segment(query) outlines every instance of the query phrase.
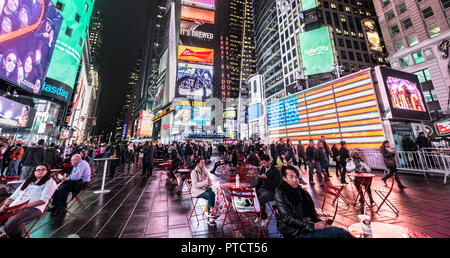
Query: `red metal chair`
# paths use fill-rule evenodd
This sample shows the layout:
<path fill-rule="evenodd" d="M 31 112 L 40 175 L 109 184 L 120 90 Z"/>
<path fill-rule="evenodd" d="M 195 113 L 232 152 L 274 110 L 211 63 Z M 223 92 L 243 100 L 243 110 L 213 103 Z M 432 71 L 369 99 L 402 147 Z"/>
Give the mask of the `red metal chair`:
<path fill-rule="evenodd" d="M 83 203 L 79 197 L 89 188 L 87 186 L 86 188 L 80 191 L 80 193 L 74 197 L 72 195 L 72 199 L 69 201 L 67 209 L 68 211 L 75 203 L 76 201 L 84 210 L 86 207 L 84 203 Z"/>
<path fill-rule="evenodd" d="M 0 179 L 0 184 L 5 184 L 5 186 L 8 182 L 18 180 L 19 178 L 19 176 L 1 176 Z"/>
<path fill-rule="evenodd" d="M 238 175 L 230 175 L 232 176 L 228 176 L 227 181 L 228 179 L 228 182 L 232 183 L 236 182 L 236 176 Z M 239 181 L 242 182 L 246 181 L 247 179 L 246 175 L 244 173 L 243 175 L 239 175 Z"/>
<path fill-rule="evenodd" d="M 26 207 L 29 201 L 25 201 L 27 202 L 10 207 L 6 208 L 3 215 L 0 218 L 0 224 L 12 217 L 22 213 L 23 211 Z M 6 232 L 0 235 L 0 238 L 6 238 L 11 231 L 17 224 L 20 216 L 18 216 L 12 226 L 10 231 L 8 232 Z"/>
<path fill-rule="evenodd" d="M 265 238 L 265 233 L 261 221 L 261 211 L 260 207 L 256 209 L 256 204 L 258 201 L 254 188 L 250 190 L 237 188 L 231 188 L 230 191 L 232 206 L 237 216 L 238 221 L 238 225 L 236 228 L 232 228 L 234 237 L 235 232 L 239 232 L 241 230 L 246 231 L 252 228 L 252 226 L 258 226 L 258 238 L 262 234 Z M 246 208 L 244 211 L 242 206 L 237 206 L 236 203 L 239 198 L 242 201 L 244 198 L 246 204 Z M 255 218 L 252 219 L 250 218 L 254 216 Z M 254 222 L 256 217 L 257 222 Z"/>
<path fill-rule="evenodd" d="M 378 213 L 384 203 L 398 216 L 399 215 L 399 211 L 396 207 L 388 198 L 390 195 L 393 189 L 394 185 L 394 178 L 392 178 L 392 183 L 390 189 L 388 190 L 381 188 L 375 188 L 373 189 L 376 194 L 382 199 L 382 201 L 378 206 L 378 208 L 376 212 Z"/>
<path fill-rule="evenodd" d="M 341 194 L 342 189 L 343 191 L 344 186 L 338 187 L 332 185 L 328 183 L 324 183 L 324 198 L 322 206 L 320 210 L 316 209 L 316 211 L 320 211 L 318 212 L 320 216 L 329 217 L 333 217 L 330 221 L 330 226 L 334 221 L 338 210 L 339 202 L 337 201 Z M 327 214 L 324 210 L 325 205 L 327 197 L 327 195 L 330 195 L 334 197 L 332 201 L 332 206 L 335 206 L 334 214 L 332 215 Z"/>
<path fill-rule="evenodd" d="M 204 209 L 205 206 L 200 206 L 200 204 L 198 203 L 201 198 L 197 197 L 193 197 L 191 194 L 190 200 L 191 198 L 192 210 L 188 218 L 189 221 L 192 217 L 194 213 L 198 224 L 196 225 L 199 225 L 199 223 L 201 220 L 205 220 Z M 200 208 L 201 210 L 200 212 L 196 209 Z M 199 216 L 201 215 L 201 217 L 199 220 Z"/>
<path fill-rule="evenodd" d="M 25 235 L 26 238 L 30 238 L 29 234 L 31 234 L 34 227 L 41 218 L 46 211 L 50 203 L 50 201 L 53 197 L 54 195 L 54 193 L 45 207 L 42 213 L 34 222 L 31 227 L 27 230 L 25 224 L 21 224 L 22 230 L 24 231 Z"/>

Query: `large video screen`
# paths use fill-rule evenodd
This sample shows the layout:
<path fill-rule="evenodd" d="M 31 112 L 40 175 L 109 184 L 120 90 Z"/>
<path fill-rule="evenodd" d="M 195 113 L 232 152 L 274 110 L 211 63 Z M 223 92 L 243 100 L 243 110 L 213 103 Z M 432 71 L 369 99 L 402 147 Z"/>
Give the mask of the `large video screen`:
<path fill-rule="evenodd" d="M 304 11 L 309 10 L 317 7 L 317 3 L 316 0 L 303 0 L 301 1 L 302 11 Z"/>
<path fill-rule="evenodd" d="M 328 27 L 325 27 L 317 29 L 298 34 L 299 41 L 303 65 L 306 69 L 305 71 L 305 75 L 311 75 L 329 72 L 333 69 L 333 66 L 335 61 L 335 57 L 331 40 L 329 29 Z"/>
<path fill-rule="evenodd" d="M 257 103 L 259 104 L 250 105 L 248 109 L 248 117 L 249 121 L 255 120 L 259 118 L 261 115 L 261 104 Z"/>
<path fill-rule="evenodd" d="M 392 117 L 395 119 L 400 119 L 422 121 L 430 121 L 430 117 L 428 110 L 417 75 L 391 69 L 384 67 L 380 67 L 381 72 L 388 97 L 389 102 L 391 109 Z"/>
<path fill-rule="evenodd" d="M 213 66 L 199 65 L 179 62 L 178 67 L 178 71 L 176 89 L 176 97 L 184 97 L 198 99 L 203 99 L 212 97 L 213 91 Z"/>
<path fill-rule="evenodd" d="M 436 127 L 439 135 L 443 136 L 450 135 L 450 119 L 447 120 L 434 123 Z"/>
<path fill-rule="evenodd" d="M 143 110 L 145 111 L 141 111 L 140 114 L 137 132 L 137 137 L 152 137 L 153 131 L 153 123 L 152 118 L 153 120 L 153 114 L 151 110 Z"/>
<path fill-rule="evenodd" d="M 200 7 L 213 10 L 215 9 L 215 0 L 182 0 L 182 4 L 188 5 L 196 7 Z"/>
<path fill-rule="evenodd" d="M 52 86 L 65 88 L 69 87 L 73 89 L 76 81 L 78 69 L 81 59 L 83 49 L 94 6 L 95 0 L 87 1 L 75 0 L 52 0 L 55 5 L 58 1 L 63 7 L 61 13 L 63 20 L 61 27 L 56 43 L 56 45 L 47 75 L 49 78 L 53 79 Z M 60 82 L 58 85 L 55 81 Z"/>
<path fill-rule="evenodd" d="M 214 11 L 207 10 L 203 9 L 186 6 L 182 6 L 181 9 L 181 19 L 186 20 L 202 22 L 213 24 L 214 24 L 215 15 Z"/>
<path fill-rule="evenodd" d="M 191 46 L 204 47 L 213 48 L 215 47 L 214 36 L 214 25 L 206 23 L 200 22 L 196 22 L 181 20 L 180 29 L 180 45 Z"/>
<path fill-rule="evenodd" d="M 186 46 L 180 45 L 178 49 L 178 59 L 179 61 L 183 61 L 195 63 L 209 64 L 212 65 L 214 61 L 214 50 L 212 49 L 203 48 Z"/>
<path fill-rule="evenodd" d="M 36 94 L 40 94 L 41 87 L 44 82 L 52 55 L 53 55 L 55 44 L 62 22 L 62 18 L 58 13 L 50 0 L 2 0 L 0 3 L 0 19 L 1 23 L 0 34 L 0 77 L 28 91 Z"/>
<path fill-rule="evenodd" d="M 35 115 L 37 111 L 29 106 L 28 106 L 8 99 L 0 96 L 0 127 L 16 127 L 29 128 L 32 126 Z"/>
<path fill-rule="evenodd" d="M 174 118 L 174 126 L 211 126 L 211 107 L 186 106 L 177 106 Z"/>

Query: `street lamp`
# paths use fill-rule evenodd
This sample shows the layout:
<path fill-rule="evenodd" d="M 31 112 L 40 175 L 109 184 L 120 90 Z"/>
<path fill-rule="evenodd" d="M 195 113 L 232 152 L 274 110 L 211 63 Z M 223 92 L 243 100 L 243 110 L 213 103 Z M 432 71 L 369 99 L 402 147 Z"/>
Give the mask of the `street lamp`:
<path fill-rule="evenodd" d="M 339 63 L 334 63 L 333 67 L 332 65 L 333 70 L 332 68 L 332 73 L 336 75 L 338 79 L 339 78 L 340 78 L 342 73 L 344 72 L 343 67 L 344 66 L 337 64 Z"/>

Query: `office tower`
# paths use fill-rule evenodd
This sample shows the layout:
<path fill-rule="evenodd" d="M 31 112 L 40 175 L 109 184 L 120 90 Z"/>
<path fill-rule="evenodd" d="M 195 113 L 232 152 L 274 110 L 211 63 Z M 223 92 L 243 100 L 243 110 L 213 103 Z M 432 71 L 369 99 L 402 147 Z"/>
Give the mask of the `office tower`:
<path fill-rule="evenodd" d="M 100 10 L 96 10 L 93 14 L 91 20 L 91 22 L 89 28 L 89 42 L 91 58 L 91 63 L 93 64 L 97 64 L 98 62 L 97 60 L 99 56 L 103 41 L 103 31 L 104 27 L 103 22 L 104 24 L 103 12 Z"/>

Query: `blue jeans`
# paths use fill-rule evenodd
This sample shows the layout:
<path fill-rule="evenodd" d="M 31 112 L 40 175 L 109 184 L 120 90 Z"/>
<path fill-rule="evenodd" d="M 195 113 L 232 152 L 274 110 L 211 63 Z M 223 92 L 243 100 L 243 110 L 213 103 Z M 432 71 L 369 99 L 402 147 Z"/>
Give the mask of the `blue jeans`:
<path fill-rule="evenodd" d="M 335 227 L 329 227 L 327 228 L 311 232 L 304 233 L 299 236 L 299 238 L 351 238 L 351 235 L 345 230 L 341 228 Z"/>
<path fill-rule="evenodd" d="M 8 175 L 10 176 L 14 176 L 18 175 L 18 167 L 19 169 L 20 160 L 11 160 L 9 163 L 8 171 Z"/>
<path fill-rule="evenodd" d="M 321 184 L 322 180 L 322 171 L 320 165 L 317 161 L 313 163 L 314 162 L 308 161 L 309 173 L 309 180 L 310 182 L 313 181 L 313 177 L 314 169 L 316 169 L 316 174 L 317 172 L 318 179 Z"/>
<path fill-rule="evenodd" d="M 347 173 L 346 166 L 346 162 L 344 162 L 340 165 L 342 166 L 341 177 L 341 182 L 342 184 L 346 182 L 346 171 Z"/>
<path fill-rule="evenodd" d="M 21 172 L 20 176 L 20 180 L 22 180 L 26 179 L 29 175 L 30 171 L 35 167 L 33 166 L 23 166 Z"/>
<path fill-rule="evenodd" d="M 208 212 L 210 212 L 211 208 L 214 208 L 215 204 L 215 194 L 210 186 L 206 191 L 198 196 L 198 198 L 206 199 L 208 203 Z"/>

